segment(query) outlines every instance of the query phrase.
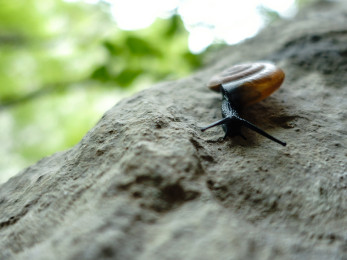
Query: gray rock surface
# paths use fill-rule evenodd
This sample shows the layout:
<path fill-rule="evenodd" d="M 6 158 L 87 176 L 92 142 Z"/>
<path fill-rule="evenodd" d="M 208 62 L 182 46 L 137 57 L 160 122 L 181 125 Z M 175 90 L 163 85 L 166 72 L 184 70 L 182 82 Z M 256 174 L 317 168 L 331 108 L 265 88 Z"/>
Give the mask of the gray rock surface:
<path fill-rule="evenodd" d="M 227 48 L 212 56 L 211 65 L 192 76 L 178 81 L 162 83 L 122 101 L 107 112 L 93 129 L 74 148 L 43 159 L 0 186 L 0 259 L 347 259 L 347 172 L 346 165 L 347 101 L 347 1 L 321 4 L 303 12 L 294 21 L 283 21 L 265 30 L 258 36 L 239 45 Z M 270 97 L 244 111 L 244 117 L 289 144 L 284 147 L 245 129 L 246 140 L 237 137 L 222 141 L 223 132 L 221 128 L 214 128 L 203 133 L 198 129 L 220 118 L 220 95 L 209 90 L 204 86 L 212 75 L 233 64 L 255 60 L 272 60 L 286 71 L 286 79 L 282 87 Z"/>

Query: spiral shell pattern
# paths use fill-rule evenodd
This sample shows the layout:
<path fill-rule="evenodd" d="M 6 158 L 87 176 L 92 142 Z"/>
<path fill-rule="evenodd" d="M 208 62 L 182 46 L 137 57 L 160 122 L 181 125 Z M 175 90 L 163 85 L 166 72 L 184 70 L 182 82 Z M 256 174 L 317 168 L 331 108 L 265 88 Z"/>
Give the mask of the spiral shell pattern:
<path fill-rule="evenodd" d="M 244 106 L 256 103 L 267 97 L 280 87 L 283 81 L 285 76 L 284 72 L 273 64 L 268 62 L 258 62 L 256 63 L 249 63 L 232 66 L 212 78 L 208 84 L 208 87 L 212 90 L 219 91 L 222 86 L 224 90 L 232 99 L 237 100 Z"/>

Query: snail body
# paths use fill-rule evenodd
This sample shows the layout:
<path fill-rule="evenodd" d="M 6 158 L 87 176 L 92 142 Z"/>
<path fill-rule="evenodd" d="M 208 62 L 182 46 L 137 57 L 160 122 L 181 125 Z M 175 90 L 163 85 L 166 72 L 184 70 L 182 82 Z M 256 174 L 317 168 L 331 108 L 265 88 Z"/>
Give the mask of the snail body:
<path fill-rule="evenodd" d="M 285 76 L 284 72 L 273 64 L 266 62 L 260 62 L 258 63 L 249 63 L 234 66 L 213 77 L 207 86 L 212 90 L 222 92 L 222 119 L 201 129 L 203 131 L 215 126 L 222 125 L 225 134 L 224 138 L 239 135 L 245 139 L 241 132 L 241 126 L 246 127 L 284 146 L 287 144 L 270 135 L 256 126 L 239 116 L 239 112 L 243 107 L 251 105 L 264 99 L 270 95 L 279 88 L 283 81 Z"/>

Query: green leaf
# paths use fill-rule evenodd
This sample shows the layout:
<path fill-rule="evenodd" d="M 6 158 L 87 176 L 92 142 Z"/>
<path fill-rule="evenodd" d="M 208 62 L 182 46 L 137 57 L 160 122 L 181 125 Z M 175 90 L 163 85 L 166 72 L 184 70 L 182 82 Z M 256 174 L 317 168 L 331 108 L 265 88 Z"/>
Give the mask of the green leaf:
<path fill-rule="evenodd" d="M 122 51 L 122 47 L 117 45 L 114 43 L 108 40 L 107 40 L 103 42 L 103 46 L 108 50 L 109 54 L 111 54 L 113 56 L 121 55 Z"/>
<path fill-rule="evenodd" d="M 98 80 L 102 82 L 106 82 L 110 80 L 111 77 L 108 71 L 108 70 L 105 65 L 103 65 L 101 66 L 96 68 L 92 73 L 90 77 L 93 79 Z"/>
<path fill-rule="evenodd" d="M 175 14 L 170 18 L 168 20 L 168 27 L 166 32 L 165 35 L 169 37 L 173 37 L 173 36 L 178 34 L 186 32 L 181 18 L 179 15 Z"/>
<path fill-rule="evenodd" d="M 151 46 L 151 44 L 149 41 L 136 36 L 128 36 L 125 42 L 130 52 L 135 55 L 148 56 L 155 55 L 153 56 L 158 56 L 159 54 L 158 50 L 157 50 Z"/>
<path fill-rule="evenodd" d="M 138 70 L 130 68 L 127 68 L 123 70 L 115 77 L 115 81 L 120 85 L 118 86 L 126 87 L 130 86 L 133 81 L 141 74 L 143 73 L 143 71 L 138 69 Z"/>

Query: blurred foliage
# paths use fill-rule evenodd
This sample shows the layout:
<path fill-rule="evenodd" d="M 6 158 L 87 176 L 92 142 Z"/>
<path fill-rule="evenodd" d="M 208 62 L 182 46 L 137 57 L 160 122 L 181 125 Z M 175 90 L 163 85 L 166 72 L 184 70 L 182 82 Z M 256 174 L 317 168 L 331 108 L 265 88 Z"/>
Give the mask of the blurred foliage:
<path fill-rule="evenodd" d="M 258 7 L 258 11 L 264 18 L 266 24 L 269 24 L 280 19 L 281 17 L 278 12 L 275 11 L 262 5 Z"/>
<path fill-rule="evenodd" d="M 110 14 L 108 5 L 101 2 L 95 5 L 78 2 L 65 2 L 61 0 L 13 0 L 0 2 L 0 141 L 2 145 L 0 152 L 0 182 L 24 167 L 43 157 L 76 144 L 82 137 L 96 122 L 106 110 L 121 98 L 138 89 L 163 79 L 174 79 L 188 74 L 201 65 L 201 56 L 190 53 L 188 49 L 188 34 L 179 16 L 173 15 L 167 19 L 158 19 L 151 27 L 137 31 L 123 31 L 118 29 Z"/>
<path fill-rule="evenodd" d="M 310 4 L 314 4 L 313 3 L 321 1 L 322 2 L 326 1 L 327 2 L 332 1 L 330 0 L 295 0 L 295 2 L 298 8 L 302 8 Z"/>
<path fill-rule="evenodd" d="M 150 77 L 154 81 L 171 78 L 177 78 L 177 76 L 184 76 L 193 69 L 201 65 L 201 56 L 192 54 L 187 48 L 188 34 L 179 15 L 173 15 L 169 20 L 158 19 L 151 27 L 138 31 L 129 31 L 118 34 L 115 37 L 104 40 L 102 44 L 107 52 L 107 57 L 104 63 L 101 64 L 92 72 L 91 77 L 102 82 L 110 82 L 122 87 L 128 87 L 140 76 Z"/>

